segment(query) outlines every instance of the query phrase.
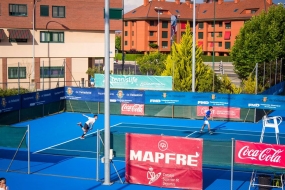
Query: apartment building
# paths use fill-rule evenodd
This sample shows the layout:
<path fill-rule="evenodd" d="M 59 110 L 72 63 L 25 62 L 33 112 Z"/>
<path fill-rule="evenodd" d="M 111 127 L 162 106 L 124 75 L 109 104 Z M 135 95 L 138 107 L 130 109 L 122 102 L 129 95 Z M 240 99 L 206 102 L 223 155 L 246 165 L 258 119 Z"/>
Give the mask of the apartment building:
<path fill-rule="evenodd" d="M 186 24 L 188 21 L 193 30 L 193 5 L 190 0 L 186 0 L 183 3 L 179 0 L 175 0 L 175 2 L 168 2 L 164 0 L 144 0 L 144 4 L 129 12 L 124 15 L 123 39 L 124 51 L 141 51 L 145 52 L 152 51 L 157 49 L 161 52 L 170 52 L 171 40 L 171 15 L 177 16 L 176 34 L 173 39 L 177 42 L 180 41 L 183 34 L 185 33 Z M 196 4 L 196 29 L 196 43 L 202 48 L 205 55 L 228 56 L 230 49 L 233 45 L 236 37 L 244 23 L 252 17 L 259 14 L 273 5 L 272 0 L 234 0 L 230 1 L 218 0 L 204 0 L 204 3 L 200 4 Z M 158 48 L 154 48 L 150 44 L 157 44 Z"/>
<path fill-rule="evenodd" d="M 17 88 L 19 83 L 21 87 L 25 88 L 42 89 L 52 88 L 59 85 L 64 85 L 78 85 L 82 78 L 88 81 L 87 69 L 95 64 L 95 59 L 104 58 L 104 51 L 105 47 L 104 38 L 105 31 L 104 16 L 104 11 L 105 1 L 99 0 L 0 0 L 0 88 Z M 122 20 L 110 20 L 110 63 L 112 64 L 115 56 L 115 31 L 122 29 Z M 110 2 L 110 8 L 122 8 L 122 0 L 114 0 Z M 113 66 L 109 66 L 112 71 Z"/>

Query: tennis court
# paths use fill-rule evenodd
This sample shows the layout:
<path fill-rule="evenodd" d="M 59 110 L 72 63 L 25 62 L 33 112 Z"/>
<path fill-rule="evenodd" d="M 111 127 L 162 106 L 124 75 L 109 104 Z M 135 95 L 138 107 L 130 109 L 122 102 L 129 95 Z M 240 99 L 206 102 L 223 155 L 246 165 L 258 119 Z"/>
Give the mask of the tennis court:
<path fill-rule="evenodd" d="M 27 170 L 27 155 L 25 149 L 20 151 L 17 155 L 10 170 L 15 172 L 3 172 L 8 165 L 13 155 L 14 149 L 0 149 L 0 175 L 5 176 L 11 189 L 27 189 L 27 186 L 22 188 L 18 182 L 24 181 L 32 183 L 30 189 L 60 189 L 76 189 L 76 187 L 83 189 L 132 189 L 136 188 L 153 189 L 159 189 L 154 187 L 133 185 L 129 184 L 121 184 L 113 166 L 111 166 L 111 181 L 116 181 L 114 185 L 110 186 L 105 186 L 95 180 L 96 178 L 97 129 L 101 131 L 104 127 L 104 116 L 100 114 L 93 130 L 88 135 L 84 141 L 79 138 L 82 133 L 81 129 L 75 124 L 78 122 L 85 122 L 85 118 L 81 114 L 75 113 L 62 113 L 46 117 L 17 124 L 19 126 L 30 125 L 31 159 L 31 175 L 24 174 Z M 213 136 L 207 133 L 199 133 L 199 129 L 202 124 L 201 120 L 176 119 L 164 118 L 153 118 L 129 116 L 117 116 L 113 115 L 110 117 L 111 133 L 122 135 L 126 133 L 137 133 L 178 136 L 193 138 L 202 138 L 206 141 L 231 142 L 231 139 L 259 142 L 262 127 L 262 123 L 244 123 L 221 121 L 212 121 L 211 126 L 214 132 Z M 226 170 L 204 168 L 203 172 L 204 182 L 204 189 L 229 189 L 230 185 L 230 172 Z M 235 189 L 248 189 L 250 174 L 249 172 L 235 172 L 234 185 Z M 114 164 L 121 177 L 124 178 L 125 169 L 123 156 L 118 156 L 114 158 Z M 273 131 L 267 130 L 264 139 L 265 143 L 275 143 L 275 135 Z M 285 126 L 283 122 L 280 127 L 280 140 L 281 144 L 285 144 Z M 36 185 L 42 184 L 39 182 L 45 183 L 51 181 L 58 181 L 61 185 L 57 187 L 48 184 L 44 187 Z M 100 181 L 104 177 L 103 170 L 104 165 L 100 163 Z M 281 112 L 275 112 L 274 115 L 280 115 L 284 117 Z M 124 144 L 116 144 L 124 150 Z M 13 181 L 18 181 L 14 185 Z"/>

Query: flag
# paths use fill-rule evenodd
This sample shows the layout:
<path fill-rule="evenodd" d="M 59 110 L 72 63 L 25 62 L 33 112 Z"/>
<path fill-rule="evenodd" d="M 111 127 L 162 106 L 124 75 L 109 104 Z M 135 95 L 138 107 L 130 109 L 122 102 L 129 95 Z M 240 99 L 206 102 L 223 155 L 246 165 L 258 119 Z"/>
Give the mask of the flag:
<path fill-rule="evenodd" d="M 171 15 L 171 40 L 173 40 L 173 38 L 177 31 L 177 16 L 175 15 Z"/>

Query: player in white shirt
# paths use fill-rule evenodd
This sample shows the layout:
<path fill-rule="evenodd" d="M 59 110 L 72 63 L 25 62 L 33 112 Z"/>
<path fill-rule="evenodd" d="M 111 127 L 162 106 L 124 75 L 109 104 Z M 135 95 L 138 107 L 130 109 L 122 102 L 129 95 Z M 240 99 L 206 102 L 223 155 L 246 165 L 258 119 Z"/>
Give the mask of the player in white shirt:
<path fill-rule="evenodd" d="M 95 115 L 92 117 L 87 116 L 83 114 L 83 116 L 87 117 L 88 119 L 85 123 L 83 127 L 81 122 L 77 123 L 77 125 L 78 125 L 82 128 L 83 132 L 82 136 L 79 138 L 84 139 L 86 134 L 89 130 L 92 130 L 93 126 L 96 121 L 98 117 L 99 116 Z"/>

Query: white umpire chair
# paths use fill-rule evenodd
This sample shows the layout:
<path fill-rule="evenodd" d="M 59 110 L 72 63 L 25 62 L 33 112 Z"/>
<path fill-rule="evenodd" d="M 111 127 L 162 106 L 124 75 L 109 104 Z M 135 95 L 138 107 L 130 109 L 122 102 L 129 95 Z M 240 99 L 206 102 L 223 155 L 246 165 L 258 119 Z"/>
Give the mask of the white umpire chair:
<path fill-rule="evenodd" d="M 280 144 L 279 135 L 279 126 L 282 122 L 282 118 L 281 116 L 277 116 L 269 117 L 266 115 L 262 117 L 263 123 L 263 125 L 261 134 L 260 139 L 260 144 L 261 142 L 262 144 L 265 131 L 266 128 L 274 128 L 275 132 L 276 140 L 276 144 L 278 145 Z M 282 174 L 278 177 L 280 177 L 280 183 L 278 186 L 270 185 L 262 185 L 258 183 L 256 183 L 256 178 L 257 172 L 254 170 L 253 170 L 250 182 L 249 189 L 249 190 L 252 188 L 250 187 L 261 186 L 273 188 L 280 188 L 283 190 L 284 190 L 284 175 Z"/>
<path fill-rule="evenodd" d="M 279 144 L 280 144 L 279 137 L 279 126 L 282 122 L 282 117 L 280 116 L 267 117 L 266 115 L 264 116 L 263 117 L 263 126 L 260 139 L 260 143 L 264 142 L 263 141 L 264 133 L 266 128 L 273 128 L 275 129 L 276 143 Z"/>

